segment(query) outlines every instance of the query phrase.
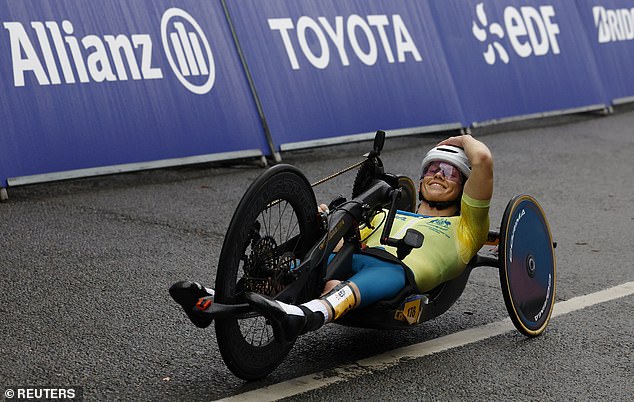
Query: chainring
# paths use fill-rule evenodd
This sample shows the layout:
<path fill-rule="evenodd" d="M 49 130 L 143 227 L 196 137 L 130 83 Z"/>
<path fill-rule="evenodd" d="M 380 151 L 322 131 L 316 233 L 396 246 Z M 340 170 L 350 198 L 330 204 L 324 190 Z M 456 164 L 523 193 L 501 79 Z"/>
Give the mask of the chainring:
<path fill-rule="evenodd" d="M 353 199 L 360 195 L 362 193 L 369 188 L 372 182 L 375 178 L 376 170 L 374 163 L 370 160 L 366 160 L 360 167 L 357 172 L 353 185 L 352 194 Z"/>
<path fill-rule="evenodd" d="M 251 253 L 244 260 L 244 275 L 240 281 L 244 290 L 270 296 L 274 296 L 286 287 L 293 279 L 291 271 L 295 258 L 291 253 L 277 254 L 277 242 L 270 236 L 265 236 L 251 241 Z"/>

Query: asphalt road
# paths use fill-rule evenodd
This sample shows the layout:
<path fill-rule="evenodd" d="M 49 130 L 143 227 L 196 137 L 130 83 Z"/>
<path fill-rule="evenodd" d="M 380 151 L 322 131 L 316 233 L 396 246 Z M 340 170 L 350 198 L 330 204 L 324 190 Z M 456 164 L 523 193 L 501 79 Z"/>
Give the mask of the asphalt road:
<path fill-rule="evenodd" d="M 166 292 L 177 279 L 196 279 L 212 286 L 223 237 L 236 204 L 251 181 L 263 171 L 253 162 L 239 165 L 204 165 L 45 184 L 9 189 L 10 201 L 0 204 L 0 386 L 3 390 L 24 386 L 81 387 L 86 400 L 214 400 L 350 363 L 394 349 L 477 327 L 507 317 L 496 270 L 484 267 L 474 271 L 461 299 L 443 316 L 406 331 L 376 331 L 329 325 L 300 339 L 284 363 L 265 380 L 248 384 L 230 374 L 219 355 L 213 329 L 200 330 L 192 326 Z M 493 228 L 498 225 L 507 202 L 515 194 L 526 193 L 536 196 L 545 210 L 558 246 L 558 302 L 634 281 L 634 161 L 634 108 L 626 107 L 609 116 L 577 115 L 477 130 L 473 133 L 489 145 L 495 157 L 495 192 L 490 214 Z M 633 330 L 634 296 L 629 296 L 554 318 L 543 336 L 529 340 L 513 331 L 479 342 L 418 359 L 404 361 L 396 366 L 290 398 L 296 400 L 630 400 L 634 393 Z M 299 166 L 311 182 L 354 163 L 372 146 L 367 142 L 283 154 L 284 161 Z M 388 171 L 416 177 L 423 152 L 442 138 L 441 134 L 388 139 L 382 156 Z M 315 189 L 318 200 L 328 201 L 340 193 L 349 196 L 354 174 L 348 173 Z"/>

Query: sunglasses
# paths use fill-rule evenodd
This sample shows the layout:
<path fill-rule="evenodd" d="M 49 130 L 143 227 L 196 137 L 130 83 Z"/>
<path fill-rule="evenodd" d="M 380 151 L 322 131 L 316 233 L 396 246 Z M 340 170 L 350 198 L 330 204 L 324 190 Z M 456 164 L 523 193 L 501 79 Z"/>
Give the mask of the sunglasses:
<path fill-rule="evenodd" d="M 423 177 L 432 177 L 439 173 L 446 179 L 457 183 L 462 185 L 463 178 L 461 173 L 459 169 L 453 165 L 445 162 L 435 161 L 429 164 L 423 172 Z"/>

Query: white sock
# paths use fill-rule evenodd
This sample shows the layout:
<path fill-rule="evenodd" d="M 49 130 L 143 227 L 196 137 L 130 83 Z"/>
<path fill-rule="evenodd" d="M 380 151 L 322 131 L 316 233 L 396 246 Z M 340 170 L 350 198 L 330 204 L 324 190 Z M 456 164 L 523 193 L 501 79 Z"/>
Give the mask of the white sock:
<path fill-rule="evenodd" d="M 313 312 L 320 312 L 323 314 L 324 318 L 324 323 L 328 322 L 329 318 L 328 310 L 324 304 L 320 301 L 316 299 L 314 299 L 310 301 L 303 304 L 301 305 L 307 308 Z"/>
<path fill-rule="evenodd" d="M 277 302 L 287 314 L 301 316 L 305 316 L 304 312 L 297 306 L 288 304 L 278 301 Z"/>

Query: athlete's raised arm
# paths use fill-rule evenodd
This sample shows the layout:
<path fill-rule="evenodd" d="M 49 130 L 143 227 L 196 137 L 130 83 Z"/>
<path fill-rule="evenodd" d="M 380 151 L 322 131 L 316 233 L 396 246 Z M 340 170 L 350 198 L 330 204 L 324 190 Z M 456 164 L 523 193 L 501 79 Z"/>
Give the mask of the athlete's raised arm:
<path fill-rule="evenodd" d="M 437 145 L 450 145 L 462 147 L 471 164 L 471 173 L 464 186 L 464 193 L 473 199 L 482 200 L 491 200 L 493 191 L 493 160 L 491 152 L 485 144 L 469 135 L 463 135 L 448 138 Z"/>

